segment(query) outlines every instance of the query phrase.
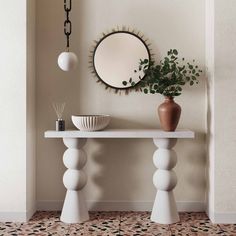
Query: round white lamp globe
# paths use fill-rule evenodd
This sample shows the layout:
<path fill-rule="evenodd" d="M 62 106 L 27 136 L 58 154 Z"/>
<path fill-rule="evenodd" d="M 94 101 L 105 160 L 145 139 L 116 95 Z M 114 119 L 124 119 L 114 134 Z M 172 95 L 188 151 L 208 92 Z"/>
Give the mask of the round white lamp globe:
<path fill-rule="evenodd" d="M 75 69 L 77 65 L 78 61 L 78 59 L 75 53 L 71 52 L 63 52 L 59 55 L 58 60 L 58 64 L 60 68 L 64 71 L 69 71 Z"/>

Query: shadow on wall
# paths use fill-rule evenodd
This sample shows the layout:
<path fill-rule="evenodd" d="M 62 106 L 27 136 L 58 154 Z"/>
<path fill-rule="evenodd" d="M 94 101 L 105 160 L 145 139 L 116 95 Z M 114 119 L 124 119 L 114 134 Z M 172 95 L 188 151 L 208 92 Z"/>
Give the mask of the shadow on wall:
<path fill-rule="evenodd" d="M 90 139 L 85 148 L 88 155 L 88 164 L 85 171 L 88 173 L 88 185 L 90 185 L 89 189 L 86 190 L 87 199 L 94 201 L 91 189 L 92 187 L 96 196 L 96 200 L 91 209 L 95 210 L 100 208 L 100 203 L 104 201 L 106 202 L 113 201 L 121 202 L 122 201 L 135 202 L 139 200 L 144 192 L 149 192 L 149 196 L 146 197 L 151 201 L 154 199 L 156 191 L 152 183 L 152 177 L 155 170 L 152 160 L 153 154 L 155 150 L 155 147 L 151 139 L 136 139 Z M 114 119 L 113 122 L 121 125 L 124 122 L 129 125 L 121 128 L 136 128 L 144 125 L 125 120 L 118 119 Z M 115 124 L 111 126 L 114 128 Z"/>
<path fill-rule="evenodd" d="M 198 168 L 203 170 L 205 174 L 197 177 L 195 176 L 190 172 L 188 172 L 188 181 L 190 185 L 193 185 L 198 189 L 202 188 L 205 189 L 206 183 L 205 169 L 206 163 L 206 154 L 205 156 L 206 151 L 205 148 L 199 148 L 201 147 L 205 147 L 205 143 L 204 140 L 206 140 L 206 134 L 204 133 L 196 133 L 195 138 L 195 142 L 196 144 L 192 149 L 191 153 L 189 153 L 190 163 L 193 167 L 198 167 Z"/>
<path fill-rule="evenodd" d="M 136 147 L 141 144 L 143 140 L 110 139 L 105 141 L 100 139 L 95 141 L 99 147 L 97 151 L 93 153 L 92 158 L 95 164 L 99 166 L 99 170 L 96 174 L 92 176 L 92 180 L 97 186 L 101 190 L 100 195 L 98 201 L 103 200 L 107 200 L 120 201 L 120 199 L 124 199 L 128 201 L 131 201 L 135 199 L 136 193 L 139 189 L 140 185 L 139 186 L 140 164 L 136 157 L 139 155 L 138 150 Z M 142 158 L 149 158 L 151 164 L 151 156 L 146 155 Z M 117 153 L 117 148 L 118 144 L 120 148 Z M 149 182 L 150 184 L 151 178 Z"/>
<path fill-rule="evenodd" d="M 187 194 L 196 193 L 187 197 L 190 199 L 202 199 L 202 202 L 205 198 L 206 178 L 206 157 L 205 152 L 206 154 L 205 146 L 206 134 L 202 132 L 196 132 L 194 140 L 188 139 L 179 139 L 175 149 L 177 153 L 178 158 L 178 162 L 176 167 L 176 171 L 178 179 L 177 189 L 177 199 L 181 193 L 178 189 L 185 189 Z M 189 145 L 190 143 L 191 141 L 191 145 Z M 184 152 L 183 150 L 184 147 Z"/>
<path fill-rule="evenodd" d="M 135 202 L 144 200 L 139 198 L 145 193 L 147 194 L 145 201 L 149 200 L 150 202 L 154 201 L 156 190 L 152 182 L 153 175 L 156 170 L 153 164 L 153 154 L 156 148 L 151 139 L 94 139 L 89 141 L 86 147 L 88 155 L 88 164 L 86 168 L 88 175 L 89 192 L 87 192 L 87 199 L 94 201 L 93 196 L 96 195 L 96 203 L 93 202 L 92 209 L 100 209 L 100 202 L 119 201 Z M 175 192 L 177 197 L 182 201 L 186 199 L 189 201 L 203 201 L 204 197 L 206 181 L 205 176 L 205 165 L 206 161 L 204 148 L 205 144 L 205 133 L 196 132 L 195 139 L 180 139 L 175 148 L 178 158 L 178 163 L 175 169 L 179 181 Z M 134 123 L 127 126 L 134 128 L 137 124 Z M 92 195 L 91 187 L 96 194 Z M 117 119 L 118 124 L 121 124 L 119 119 Z M 130 120 L 126 123 L 132 123 Z"/>
<path fill-rule="evenodd" d="M 207 84 L 206 82 L 207 90 L 207 126 L 206 145 L 206 188 L 206 204 L 208 208 L 208 211 L 210 211 L 211 206 L 209 205 L 210 199 L 211 195 L 210 197 L 211 192 L 210 188 L 211 172 L 210 174 L 212 167 L 212 156 L 214 151 L 212 150 L 213 148 L 213 137 L 211 124 L 215 124 L 214 123 L 212 116 L 212 109 L 211 105 L 212 101 L 211 102 L 212 97 L 212 93 L 211 89 L 212 85 L 211 86 L 211 81 L 210 74 L 209 77 L 207 79 Z"/>

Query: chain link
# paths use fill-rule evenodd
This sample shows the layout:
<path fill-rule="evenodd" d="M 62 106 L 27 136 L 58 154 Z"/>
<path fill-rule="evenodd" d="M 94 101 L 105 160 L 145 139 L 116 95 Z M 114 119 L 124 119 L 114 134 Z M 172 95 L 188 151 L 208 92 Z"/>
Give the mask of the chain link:
<path fill-rule="evenodd" d="M 69 17 L 70 12 L 72 8 L 72 0 L 64 0 L 64 8 L 66 15 L 66 19 L 64 23 L 64 33 L 66 37 L 67 41 L 67 47 L 69 50 L 70 42 L 70 36 L 72 32 L 72 24 Z"/>

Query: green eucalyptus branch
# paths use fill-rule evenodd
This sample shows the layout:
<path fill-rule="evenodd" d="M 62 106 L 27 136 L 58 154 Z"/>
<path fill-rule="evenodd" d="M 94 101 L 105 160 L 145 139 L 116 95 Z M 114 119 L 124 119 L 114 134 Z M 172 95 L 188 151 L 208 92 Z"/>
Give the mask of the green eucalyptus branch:
<path fill-rule="evenodd" d="M 135 86 L 136 82 L 135 84 L 131 77 L 129 81 L 124 81 L 122 82 L 125 86 L 129 84 L 136 87 L 139 90 L 147 94 L 149 93 L 154 94 L 158 93 L 169 97 L 173 97 L 181 95 L 182 91 L 182 87 L 187 84 L 191 86 L 199 83 L 198 78 L 201 75 L 202 71 L 199 66 L 195 64 L 195 59 L 192 63 L 186 62 L 184 58 L 180 61 L 178 57 L 178 51 L 175 49 L 170 49 L 164 59 L 160 61 L 160 64 L 156 64 L 155 61 L 150 61 L 148 59 L 140 60 L 139 65 L 139 71 L 143 71 L 146 77 L 143 79 Z"/>

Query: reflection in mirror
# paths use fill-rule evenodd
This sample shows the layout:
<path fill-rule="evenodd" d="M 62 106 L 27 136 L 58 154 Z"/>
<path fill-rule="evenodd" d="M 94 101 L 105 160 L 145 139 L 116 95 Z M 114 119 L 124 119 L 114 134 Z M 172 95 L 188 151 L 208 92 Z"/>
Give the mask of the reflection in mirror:
<path fill-rule="evenodd" d="M 135 34 L 128 31 L 116 31 L 104 36 L 97 44 L 93 53 L 93 68 L 95 73 L 99 80 L 105 84 L 109 87 L 116 89 L 127 89 L 135 86 L 145 76 L 142 70 L 139 70 L 139 63 L 140 59 L 148 59 L 150 62 L 150 51 L 144 39 L 138 35 Z M 128 81 L 132 78 L 133 83 L 125 85 L 121 82 Z"/>

